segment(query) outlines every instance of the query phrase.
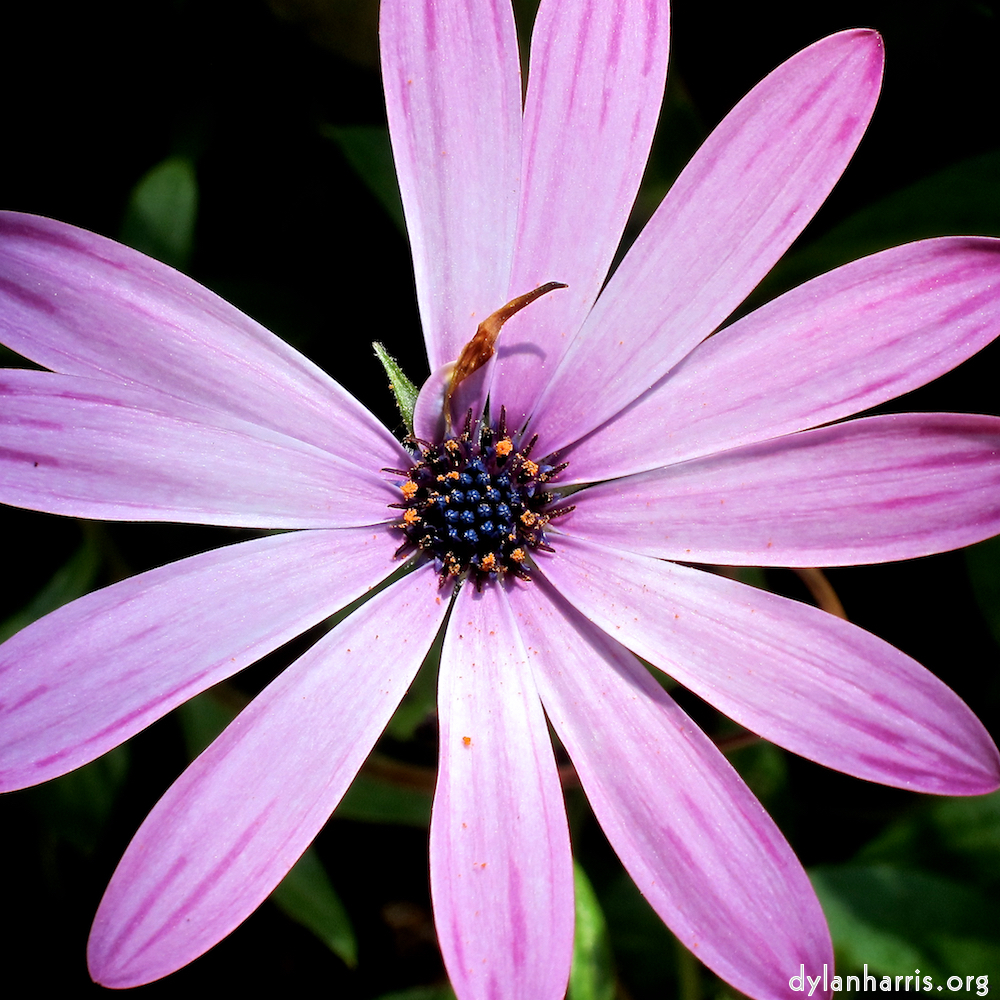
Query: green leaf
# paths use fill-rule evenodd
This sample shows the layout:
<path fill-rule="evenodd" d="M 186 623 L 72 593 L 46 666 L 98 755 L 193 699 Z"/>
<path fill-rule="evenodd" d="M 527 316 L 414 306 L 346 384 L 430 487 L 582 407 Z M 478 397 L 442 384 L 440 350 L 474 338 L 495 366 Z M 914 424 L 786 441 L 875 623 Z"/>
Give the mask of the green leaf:
<path fill-rule="evenodd" d="M 384 126 L 323 126 L 322 133 L 336 142 L 345 157 L 365 184 L 385 209 L 402 233 L 406 232 L 402 203 L 397 180 L 388 132 Z"/>
<path fill-rule="evenodd" d="M 1000 975 L 1000 943 L 991 939 L 1000 923 L 1000 906 L 971 887 L 938 875 L 886 865 L 845 865 L 816 868 L 809 873 L 828 920 L 841 972 L 860 970 L 866 964 L 870 970 L 889 975 L 912 975 L 917 968 L 942 982 L 955 972 Z"/>
<path fill-rule="evenodd" d="M 997 642 L 1000 643 L 1000 535 L 967 548 L 965 554 L 967 568 L 977 603 Z"/>
<path fill-rule="evenodd" d="M 121 238 L 123 242 L 172 266 L 183 269 L 187 266 L 192 250 L 198 199 L 197 180 L 193 164 L 186 157 L 174 156 L 161 162 L 147 172 L 132 191 L 121 230 Z"/>
<path fill-rule="evenodd" d="M 56 572 L 26 607 L 0 623 L 0 642 L 5 640 L 32 622 L 55 610 L 63 605 L 84 595 L 92 589 L 102 564 L 102 554 L 93 533 L 87 531 L 80 547 Z"/>
<path fill-rule="evenodd" d="M 575 915 L 576 919 L 572 969 L 569 982 L 567 1000 L 613 1000 L 616 990 L 613 957 L 605 918 L 596 895 L 582 867 L 574 860 Z"/>
<path fill-rule="evenodd" d="M 179 706 L 175 711 L 180 725 L 189 761 L 193 760 L 224 730 L 238 713 L 239 709 L 234 705 L 227 705 L 215 690 L 209 690 L 194 697 Z"/>
<path fill-rule="evenodd" d="M 432 798 L 431 793 L 415 788 L 404 787 L 361 773 L 351 785 L 335 812 L 336 818 L 375 823 L 395 824 L 427 828 L 429 824 Z"/>
<path fill-rule="evenodd" d="M 390 387 L 395 397 L 398 408 L 407 430 L 408 435 L 413 433 L 413 413 L 419 390 L 407 377 L 396 361 L 390 356 L 381 343 L 373 342 L 373 350 L 382 364 L 390 381 Z"/>
<path fill-rule="evenodd" d="M 1000 791 L 981 796 L 927 799 L 923 807 L 893 823 L 860 851 L 855 860 L 864 863 L 891 862 L 935 871 L 943 875 L 975 883 L 979 888 L 1000 889 Z"/>
<path fill-rule="evenodd" d="M 58 838 L 66 841 L 82 854 L 91 855 L 96 850 L 118 794 L 124 786 L 130 762 L 130 753 L 127 745 L 121 745 L 86 765 L 28 791 L 38 813 L 44 818 L 46 827 Z"/>
<path fill-rule="evenodd" d="M 332 886 L 326 872 L 315 851 L 309 847 L 269 897 L 285 914 L 308 929 L 351 968 L 357 965 L 357 941 L 347 912 Z"/>
<path fill-rule="evenodd" d="M 395 991 L 391 993 L 381 995 L 377 1000 L 455 1000 L 455 995 L 450 986 L 445 985 L 441 986 L 421 986 L 401 991 Z"/>

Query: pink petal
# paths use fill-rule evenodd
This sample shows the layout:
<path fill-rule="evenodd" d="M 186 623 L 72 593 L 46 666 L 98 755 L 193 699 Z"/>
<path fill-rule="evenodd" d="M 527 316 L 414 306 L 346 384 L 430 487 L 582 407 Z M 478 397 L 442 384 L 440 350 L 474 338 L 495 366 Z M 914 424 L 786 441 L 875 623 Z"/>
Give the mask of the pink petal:
<path fill-rule="evenodd" d="M 146 386 L 287 434 L 346 458 L 370 453 L 377 468 L 399 464 L 400 446 L 366 409 L 302 355 L 214 294 L 179 272 L 115 242 L 53 220 L 14 213 L 0 213 L 0 341 L 37 363 L 58 372 Z"/>
<path fill-rule="evenodd" d="M 531 656 L 531 664 L 549 719 L 572 758 L 596 817 L 639 889 L 680 940 L 721 977 L 746 994 L 759 998 L 787 998 L 789 972 L 832 965 L 832 948 L 823 915 L 805 872 L 761 805 L 715 747 L 630 653 L 598 631 L 542 584 L 513 587 L 510 600 Z"/>
<path fill-rule="evenodd" d="M 845 168 L 867 126 L 880 88 L 883 60 L 882 39 L 869 29 L 836 33 L 804 50 L 771 73 L 720 124 L 685 169 L 608 284 L 538 405 L 533 418 L 547 451 L 563 447 L 604 422 L 644 392 L 716 328 L 756 286 L 810 220 Z"/>
<path fill-rule="evenodd" d="M 525 110 L 521 200 L 509 299 L 554 279 L 568 284 L 568 290 L 544 298 L 511 320 L 501 336 L 492 392 L 494 400 L 506 406 L 509 426 L 519 427 L 530 413 L 537 398 L 593 304 L 603 284 L 638 190 L 659 114 L 667 68 L 670 11 L 666 0 L 624 0 L 611 4 L 596 4 L 591 0 L 541 3 L 533 28 L 531 64 Z"/>
<path fill-rule="evenodd" d="M 577 509 L 557 522 L 561 531 L 659 558 L 733 565 L 825 566 L 859 564 L 911 558 L 964 546 L 1000 534 L 1000 418 L 954 414 L 905 414 L 862 419 L 798 434 L 598 485 L 576 495 Z"/>
<path fill-rule="evenodd" d="M 843 418 L 911 390 L 942 375 L 993 340 L 1000 326 L 1000 239 L 957 237 L 923 241 L 892 249 L 846 265 L 794 289 L 710 337 L 629 408 L 565 454 L 571 466 L 561 480 L 581 482 L 637 472 L 748 444 Z"/>
<path fill-rule="evenodd" d="M 431 823 L 431 883 L 436 922 L 444 960 L 457 995 L 466 1000 L 561 1000 L 566 988 L 572 951 L 574 916 L 572 864 L 565 811 L 548 732 L 523 645 L 502 588 L 488 586 L 479 594 L 468 584 L 459 592 L 445 637 L 439 678 L 440 770 Z"/>
<path fill-rule="evenodd" d="M 520 73 L 513 17 L 508 0 L 400 0 L 381 6 L 382 69 L 391 139 L 413 256 L 418 299 L 431 370 L 456 359 L 462 346 L 475 334 L 478 323 L 506 302 L 517 207 L 521 117 Z"/>
<path fill-rule="evenodd" d="M 333 527 L 384 522 L 393 515 L 386 505 L 398 501 L 398 493 L 375 468 L 363 468 L 293 438 L 152 390 L 127 387 L 113 382 L 30 370 L 0 369 L 0 501 L 14 505 L 71 516 L 123 520 L 154 520 L 278 528 Z"/>
<path fill-rule="evenodd" d="M 183 702 L 238 671 L 335 612 L 389 574 L 395 539 L 387 531 L 357 528 L 270 536 L 212 551 L 147 572 L 81 598 L 26 627 L 0 647 L 0 789 L 8 790 L 38 783 L 78 767 L 113 748 Z"/>
<path fill-rule="evenodd" d="M 291 867 L 332 813 L 404 694 L 443 619 L 448 602 L 440 601 L 434 571 L 427 566 L 380 592 L 281 674 L 173 784 L 139 829 L 115 872 L 95 918 L 87 952 L 92 976 L 103 985 L 121 989 L 155 980 L 185 965 L 227 935 L 257 907 Z"/>
<path fill-rule="evenodd" d="M 798 754 L 857 777 L 913 790 L 943 794 L 981 794 L 1000 787 L 1000 756 L 986 730 L 953 691 L 909 657 L 856 626 L 817 609 L 701 571 L 563 536 L 553 541 L 557 554 L 543 561 L 545 576 L 591 621 L 746 728 Z"/>

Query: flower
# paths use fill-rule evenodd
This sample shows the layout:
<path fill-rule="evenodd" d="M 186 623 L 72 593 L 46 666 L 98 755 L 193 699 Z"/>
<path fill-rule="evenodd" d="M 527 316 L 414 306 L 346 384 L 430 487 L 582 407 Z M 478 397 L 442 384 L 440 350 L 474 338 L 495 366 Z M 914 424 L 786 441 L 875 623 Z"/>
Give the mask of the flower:
<path fill-rule="evenodd" d="M 984 729 L 955 694 L 911 659 L 846 621 L 683 564 L 830 565 L 906 558 L 966 544 L 1000 532 L 1000 419 L 952 414 L 909 414 L 835 422 L 933 379 L 992 340 L 1000 312 L 1000 245 L 991 239 L 957 238 L 915 242 L 822 275 L 713 334 L 789 246 L 835 183 L 866 128 L 881 84 L 882 42 L 873 31 L 846 31 L 816 43 L 775 70 L 715 129 L 601 292 L 643 170 L 666 74 L 668 15 L 664 0 L 598 5 L 544 0 L 537 17 L 523 118 L 512 12 L 501 0 L 385 0 L 381 30 L 386 97 L 432 373 L 416 409 L 419 453 L 404 450 L 363 407 L 296 352 L 191 280 L 126 248 L 57 222 L 8 213 L 0 219 L 3 342 L 52 371 L 5 370 L 0 496 L 7 503 L 74 516 L 291 529 L 173 563 L 79 599 L 18 633 L 1 648 L 3 788 L 25 787 L 79 766 L 379 585 L 385 585 L 278 677 L 177 780 L 138 830 L 101 902 L 89 944 L 92 974 L 106 986 L 133 986 L 173 972 L 228 934 L 277 884 L 332 812 L 393 712 L 440 628 L 440 769 L 431 828 L 431 885 L 442 954 L 459 998 L 563 996 L 574 930 L 570 844 L 545 715 L 571 755 L 597 818 L 638 886 L 677 936 L 722 977 L 753 997 L 782 996 L 790 972 L 832 963 L 828 930 L 804 872 L 772 821 L 722 756 L 635 658 L 643 656 L 748 728 L 793 751 L 856 776 L 916 790 L 974 795 L 1000 786 L 1000 757 Z M 483 316 L 549 280 L 567 284 L 508 318 L 493 359 L 458 382 L 449 372 Z M 452 471 L 500 494 L 487 514 L 447 482 Z M 473 516 L 461 543 L 449 534 L 451 505 Z M 454 423 L 470 408 L 475 422 L 442 435 L 442 401 Z"/>

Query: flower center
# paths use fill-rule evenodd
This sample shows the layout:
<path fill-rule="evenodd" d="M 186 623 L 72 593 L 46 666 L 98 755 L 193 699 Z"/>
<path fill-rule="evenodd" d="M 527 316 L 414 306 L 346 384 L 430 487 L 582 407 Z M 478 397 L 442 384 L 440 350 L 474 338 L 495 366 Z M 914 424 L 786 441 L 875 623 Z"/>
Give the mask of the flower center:
<path fill-rule="evenodd" d="M 407 477 L 399 486 L 404 500 L 391 506 L 405 511 L 398 525 L 406 537 L 396 556 L 418 548 L 436 560 L 441 584 L 462 574 L 471 575 L 479 589 L 487 579 L 503 578 L 509 572 L 524 580 L 531 578 L 527 559 L 531 550 L 554 551 L 545 541 L 545 525 L 574 508 L 549 509 L 555 497 L 545 486 L 567 466 L 533 462 L 530 457 L 536 437 L 519 449 L 507 433 L 503 410 L 496 426 L 485 423 L 473 429 L 470 413 L 462 434 L 430 447 L 418 442 L 419 459 L 410 470 L 388 470 Z"/>

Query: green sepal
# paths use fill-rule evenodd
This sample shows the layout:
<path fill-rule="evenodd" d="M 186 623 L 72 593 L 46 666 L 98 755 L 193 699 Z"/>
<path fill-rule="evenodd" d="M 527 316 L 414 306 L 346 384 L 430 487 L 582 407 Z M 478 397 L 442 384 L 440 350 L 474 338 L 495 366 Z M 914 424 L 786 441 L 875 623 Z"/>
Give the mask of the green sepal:
<path fill-rule="evenodd" d="M 185 269 L 192 253 L 198 204 L 198 185 L 193 162 L 182 156 L 171 156 L 151 168 L 140 180 L 131 192 L 121 232 L 123 242 L 176 268 Z"/>
<path fill-rule="evenodd" d="M 419 390 L 406 376 L 396 361 L 390 356 L 381 343 L 373 342 L 373 348 L 376 355 L 382 364 L 390 381 L 390 387 L 394 395 L 402 418 L 408 434 L 413 434 L 413 414 Z"/>

